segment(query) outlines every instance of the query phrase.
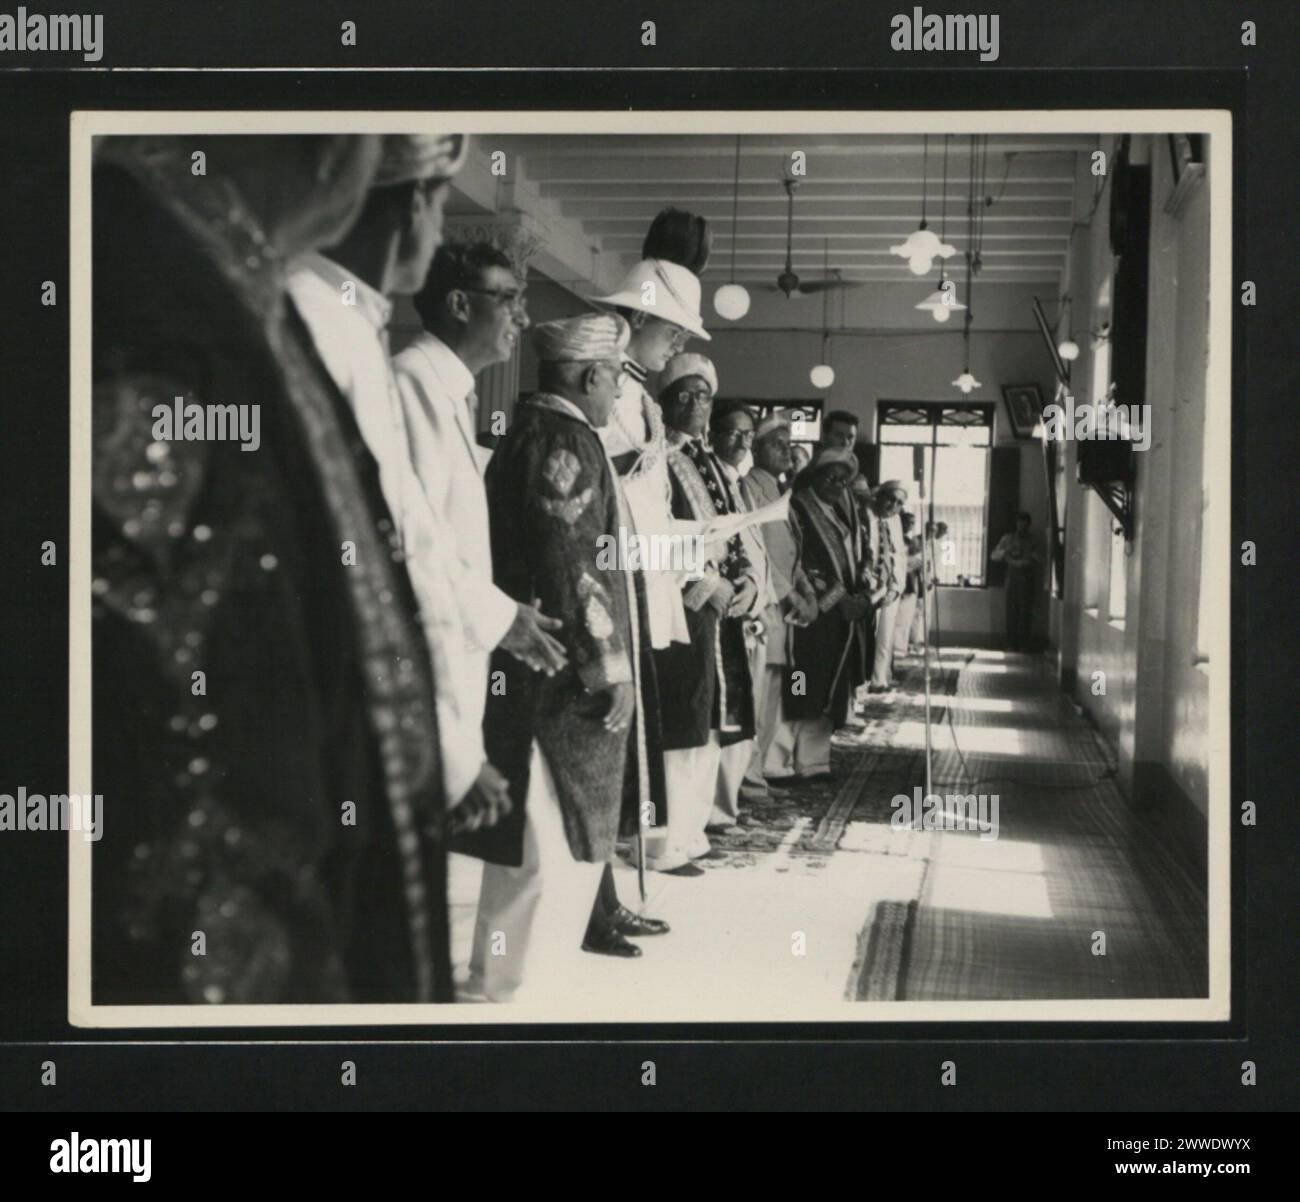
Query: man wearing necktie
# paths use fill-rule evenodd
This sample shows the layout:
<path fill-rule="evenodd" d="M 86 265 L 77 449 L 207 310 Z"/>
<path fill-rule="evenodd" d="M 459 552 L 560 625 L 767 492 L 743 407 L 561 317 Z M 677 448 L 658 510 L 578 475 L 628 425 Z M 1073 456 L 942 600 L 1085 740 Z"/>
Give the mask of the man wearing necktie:
<path fill-rule="evenodd" d="M 667 839 L 652 851 L 654 868 L 687 877 L 702 872 L 691 860 L 724 856 L 712 848 L 704 831 L 713 808 L 722 747 L 754 738 L 753 695 L 743 629 L 744 619 L 760 601 L 755 571 L 739 534 L 706 547 L 707 561 L 681 590 L 692 641 L 655 651 L 662 710 L 665 772 L 669 807 Z M 666 428 L 672 516 L 704 523 L 734 510 L 722 467 L 704 442 L 717 383 L 716 370 L 707 356 L 681 353 L 668 361 L 661 376 L 659 400 Z"/>
<path fill-rule="evenodd" d="M 709 428 L 715 461 L 723 476 L 728 495 L 729 513 L 745 512 L 751 508 L 743 495 L 742 480 L 754 460 L 751 452 L 756 424 L 753 412 L 741 402 L 735 401 L 714 408 Z M 763 619 L 766 609 L 776 602 L 763 535 L 759 526 L 748 526 L 739 535 L 757 584 L 754 600 L 742 618 L 757 728 L 763 704 L 763 686 L 766 675 L 766 641 L 769 633 Z M 707 830 L 730 827 L 738 818 L 742 791 L 751 798 L 767 796 L 766 782 L 758 772 L 752 779 L 747 774 L 754 756 L 754 738 L 722 748 L 714 809 Z M 784 630 L 778 626 L 772 633 L 773 638 L 784 638 Z"/>

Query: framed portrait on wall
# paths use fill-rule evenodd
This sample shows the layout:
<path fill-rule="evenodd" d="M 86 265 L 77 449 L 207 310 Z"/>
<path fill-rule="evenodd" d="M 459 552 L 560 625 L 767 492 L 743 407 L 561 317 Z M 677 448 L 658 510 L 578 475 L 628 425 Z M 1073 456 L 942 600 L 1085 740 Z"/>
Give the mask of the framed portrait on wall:
<path fill-rule="evenodd" d="M 1003 384 L 1002 391 L 1013 432 L 1017 438 L 1031 438 L 1034 434 L 1036 426 L 1041 419 L 1042 405 L 1041 393 L 1038 384 Z"/>

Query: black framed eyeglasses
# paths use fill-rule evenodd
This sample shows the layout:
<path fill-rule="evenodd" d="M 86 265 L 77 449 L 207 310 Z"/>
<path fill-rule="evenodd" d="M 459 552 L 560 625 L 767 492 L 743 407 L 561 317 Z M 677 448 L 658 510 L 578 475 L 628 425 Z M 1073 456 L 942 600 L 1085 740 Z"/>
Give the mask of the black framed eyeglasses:
<path fill-rule="evenodd" d="M 755 430 L 733 427 L 719 427 L 715 432 L 715 437 L 728 437 L 743 443 L 750 444 L 754 442 Z"/>
<path fill-rule="evenodd" d="M 683 404 L 705 405 L 712 400 L 712 392 L 706 389 L 682 389 L 676 395 L 678 401 Z"/>
<path fill-rule="evenodd" d="M 491 289 L 476 287 L 463 287 L 461 291 L 470 292 L 491 297 L 495 302 L 503 307 L 521 313 L 526 313 L 527 302 L 524 290 L 516 289 Z"/>

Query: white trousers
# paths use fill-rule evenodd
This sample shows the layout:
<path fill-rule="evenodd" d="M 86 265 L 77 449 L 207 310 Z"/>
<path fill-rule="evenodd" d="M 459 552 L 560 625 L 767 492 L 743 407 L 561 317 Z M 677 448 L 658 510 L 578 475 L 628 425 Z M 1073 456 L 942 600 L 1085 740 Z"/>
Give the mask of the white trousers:
<path fill-rule="evenodd" d="M 720 748 L 719 764 L 713 808 L 708 821 L 709 825 L 733 825 L 739 816 L 741 788 L 746 784 L 746 774 L 754 756 L 755 740 L 749 739 Z"/>
<path fill-rule="evenodd" d="M 769 666 L 766 645 L 760 644 L 750 662 L 754 699 L 755 737 L 748 745 L 751 749 L 749 762 L 745 769 L 741 788 L 744 796 L 750 798 L 763 798 L 769 794 L 764 774 L 764 762 L 767 748 L 770 744 L 776 723 L 780 721 L 780 709 L 783 669 L 781 665 Z"/>
<path fill-rule="evenodd" d="M 912 627 L 909 640 L 912 645 L 921 646 L 925 641 L 925 604 L 931 604 L 929 619 L 930 626 L 933 627 L 933 607 L 934 589 L 927 596 L 926 603 L 922 602 L 919 594 L 915 606 Z"/>
<path fill-rule="evenodd" d="M 903 657 L 907 655 L 918 598 L 916 594 L 907 594 L 901 598 L 895 622 L 894 654 L 898 657 Z"/>
<path fill-rule="evenodd" d="M 784 767 L 772 759 L 771 750 L 779 728 L 783 722 L 782 710 L 783 690 L 786 686 L 784 677 L 786 665 L 768 665 L 763 670 L 764 684 L 761 707 L 756 710 L 758 718 L 753 761 L 750 772 L 746 778 L 746 787 L 752 786 L 755 777 L 763 782 L 762 789 L 766 789 L 766 776 L 789 775 L 792 770 L 780 770 Z"/>
<path fill-rule="evenodd" d="M 704 831 L 713 807 L 718 776 L 721 750 L 716 731 L 710 731 L 708 743 L 699 747 L 664 752 L 665 781 L 668 810 L 668 819 L 665 834 L 647 837 L 647 867 L 657 871 L 665 871 L 677 867 L 709 851 L 711 846 Z"/>
<path fill-rule="evenodd" d="M 871 684 L 876 685 L 888 685 L 892 683 L 891 669 L 895 626 L 899 608 L 899 599 L 879 607 L 876 614 L 874 663 Z"/>
<path fill-rule="evenodd" d="M 494 1002 L 552 1000 L 565 997 L 581 957 L 581 944 L 605 864 L 575 861 L 568 844 L 551 770 L 535 742 L 531 754 L 525 820 L 523 864 L 518 868 L 485 863 L 476 919 L 467 992 Z"/>
<path fill-rule="evenodd" d="M 831 738 L 834 725 L 828 716 L 814 719 L 782 720 L 777 726 L 765 760 L 765 773 L 773 778 L 794 776 L 807 777 L 831 772 Z"/>

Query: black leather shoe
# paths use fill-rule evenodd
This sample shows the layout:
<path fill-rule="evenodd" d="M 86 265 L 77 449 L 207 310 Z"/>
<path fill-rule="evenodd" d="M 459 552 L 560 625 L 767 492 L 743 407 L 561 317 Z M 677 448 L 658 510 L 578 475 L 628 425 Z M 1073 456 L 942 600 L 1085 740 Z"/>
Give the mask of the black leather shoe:
<path fill-rule="evenodd" d="M 634 958 L 642 955 L 642 950 L 636 945 L 632 943 L 618 930 L 610 930 L 596 938 L 583 940 L 582 949 L 587 952 L 626 958 Z"/>
<path fill-rule="evenodd" d="M 613 924 L 622 935 L 635 937 L 667 934 L 671 928 L 667 922 L 635 913 L 624 906 L 620 906 L 613 916 Z"/>
<path fill-rule="evenodd" d="M 705 870 L 688 861 L 688 862 L 671 869 L 662 870 L 664 875 L 671 875 L 681 877 L 697 877 L 705 875 Z"/>

